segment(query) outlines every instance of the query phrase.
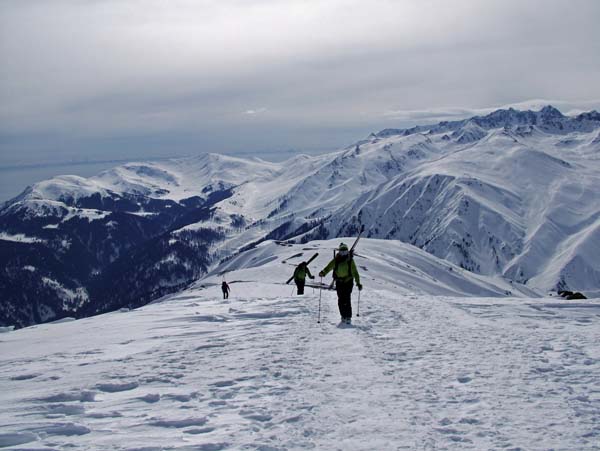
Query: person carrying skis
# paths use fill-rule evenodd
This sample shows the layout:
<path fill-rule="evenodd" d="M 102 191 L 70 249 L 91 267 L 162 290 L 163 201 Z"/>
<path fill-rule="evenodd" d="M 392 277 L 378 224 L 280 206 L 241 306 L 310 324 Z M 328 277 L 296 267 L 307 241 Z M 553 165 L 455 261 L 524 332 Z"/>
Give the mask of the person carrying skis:
<path fill-rule="evenodd" d="M 303 261 L 295 268 L 294 275 L 294 280 L 297 287 L 297 295 L 303 295 L 304 293 L 305 279 L 307 274 L 312 280 L 315 277 L 311 273 L 308 267 L 307 262 Z"/>
<path fill-rule="evenodd" d="M 333 277 L 335 281 L 338 300 L 339 311 L 343 322 L 350 323 L 352 317 L 351 294 L 355 281 L 359 291 L 363 289 L 360 283 L 360 277 L 353 259 L 346 244 L 340 243 L 337 254 L 319 274 L 320 277 L 323 277 L 333 269 Z"/>
<path fill-rule="evenodd" d="M 221 286 L 222 290 L 224 299 L 228 299 L 230 288 L 226 281 L 224 279 Z"/>

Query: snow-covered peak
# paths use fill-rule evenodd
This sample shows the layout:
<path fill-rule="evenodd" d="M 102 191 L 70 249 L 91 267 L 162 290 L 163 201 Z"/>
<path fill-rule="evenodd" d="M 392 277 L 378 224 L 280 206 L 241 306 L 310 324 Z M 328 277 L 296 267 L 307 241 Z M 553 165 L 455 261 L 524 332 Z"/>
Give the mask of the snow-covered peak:
<path fill-rule="evenodd" d="M 462 144 L 466 144 L 471 143 L 477 141 L 481 139 L 487 135 L 487 131 L 483 128 L 474 120 L 470 120 L 462 127 L 456 130 L 452 133 L 451 137 L 455 139 L 457 143 Z"/>
<path fill-rule="evenodd" d="M 406 129 L 384 129 L 374 135 L 379 138 L 397 135 L 408 135 L 418 133 L 446 133 L 455 131 L 460 129 L 469 123 L 474 123 L 486 130 L 501 128 L 513 128 L 521 126 L 537 126 L 551 133 L 566 133 L 575 131 L 586 132 L 600 128 L 600 114 L 594 111 L 580 114 L 576 117 L 565 116 L 557 109 L 550 104 L 537 111 L 528 110 L 522 111 L 512 108 L 496 110 L 484 116 L 477 116 L 467 119 L 456 121 L 444 121 L 433 125 L 417 126 Z"/>
<path fill-rule="evenodd" d="M 554 118 L 563 118 L 564 116 L 560 111 L 551 105 L 546 105 L 540 110 L 540 114 L 543 118 L 547 119 Z"/>
<path fill-rule="evenodd" d="M 600 114 L 598 111 L 594 110 L 593 111 L 581 113 L 582 114 L 577 115 L 575 119 L 578 121 L 591 121 L 600 122 Z"/>
<path fill-rule="evenodd" d="M 94 178 L 102 183 L 122 192 L 137 192 L 152 197 L 179 200 L 194 196 L 204 197 L 204 193 L 212 191 L 211 187 L 229 188 L 247 182 L 252 176 L 256 178 L 268 179 L 280 169 L 279 165 L 261 160 L 253 159 L 249 160 L 220 154 L 203 154 L 196 156 L 158 162 L 129 164 L 106 171 Z"/>
<path fill-rule="evenodd" d="M 93 179 L 72 175 L 56 176 L 51 179 L 39 182 L 33 185 L 28 195 L 29 198 L 35 200 L 49 200 L 62 201 L 66 199 L 76 199 L 98 194 L 103 195 L 107 195 L 107 190 L 102 184 L 96 183 Z"/>

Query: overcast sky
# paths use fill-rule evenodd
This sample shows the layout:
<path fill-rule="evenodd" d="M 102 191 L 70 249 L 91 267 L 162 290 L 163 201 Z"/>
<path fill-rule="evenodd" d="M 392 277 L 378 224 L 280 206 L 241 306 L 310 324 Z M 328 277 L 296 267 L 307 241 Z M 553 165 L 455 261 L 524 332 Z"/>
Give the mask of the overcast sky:
<path fill-rule="evenodd" d="M 535 100 L 534 105 L 550 101 L 564 112 L 600 108 L 600 0 L 209 0 L 0 0 L 0 166 L 41 161 L 153 157 L 211 152 L 234 152 L 277 158 L 289 149 L 312 152 L 343 147 L 377 130 L 467 116 L 496 107 Z"/>

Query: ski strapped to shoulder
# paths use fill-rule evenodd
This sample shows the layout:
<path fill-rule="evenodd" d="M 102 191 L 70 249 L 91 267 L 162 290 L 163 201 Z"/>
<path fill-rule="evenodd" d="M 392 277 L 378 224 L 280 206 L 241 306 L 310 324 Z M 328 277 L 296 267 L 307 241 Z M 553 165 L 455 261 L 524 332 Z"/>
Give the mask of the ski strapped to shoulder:
<path fill-rule="evenodd" d="M 310 282 L 305 284 L 305 287 L 313 288 L 318 289 L 332 290 L 332 288 L 330 288 L 330 286 L 324 283 L 315 282 L 315 283 Z"/>
<path fill-rule="evenodd" d="M 357 237 L 349 251 L 350 256 L 352 259 L 354 249 L 355 249 L 361 236 L 365 228 L 363 223 L 361 226 L 361 228 Z"/>
<path fill-rule="evenodd" d="M 354 249 L 355 249 L 358 243 L 365 228 L 364 224 L 362 224 L 359 232 L 357 236 L 357 237 L 349 250 L 349 259 L 353 258 Z M 333 288 L 335 284 L 335 278 L 334 278 L 331 283 L 329 287 L 329 289 L 333 289 Z"/>
<path fill-rule="evenodd" d="M 307 266 L 319 255 L 318 252 L 314 254 L 306 263 Z M 291 277 L 287 280 L 286 284 L 288 284 L 294 279 L 294 275 L 291 276 L 293 277 Z"/>

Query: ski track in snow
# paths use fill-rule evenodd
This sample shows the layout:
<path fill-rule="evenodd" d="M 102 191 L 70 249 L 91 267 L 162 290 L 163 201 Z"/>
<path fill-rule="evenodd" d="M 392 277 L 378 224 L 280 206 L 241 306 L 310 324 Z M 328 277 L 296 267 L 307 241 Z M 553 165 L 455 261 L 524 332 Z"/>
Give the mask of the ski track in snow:
<path fill-rule="evenodd" d="M 0 335 L 0 447 L 4 449 L 85 450 L 274 450 L 299 449 L 356 450 L 599 450 L 600 438 L 600 302 L 573 303 L 534 299 L 459 298 L 397 295 L 385 290 L 364 291 L 361 296 L 361 315 L 352 326 L 339 326 L 334 292 L 323 292 L 321 325 L 316 322 L 318 292 L 308 288 L 305 297 L 289 297 L 289 288 L 240 282 L 234 291 L 248 295 L 219 300 L 218 287 L 196 288 L 132 312 L 118 312 L 63 324 L 43 325 Z M 356 315 L 357 292 L 352 296 Z"/>

